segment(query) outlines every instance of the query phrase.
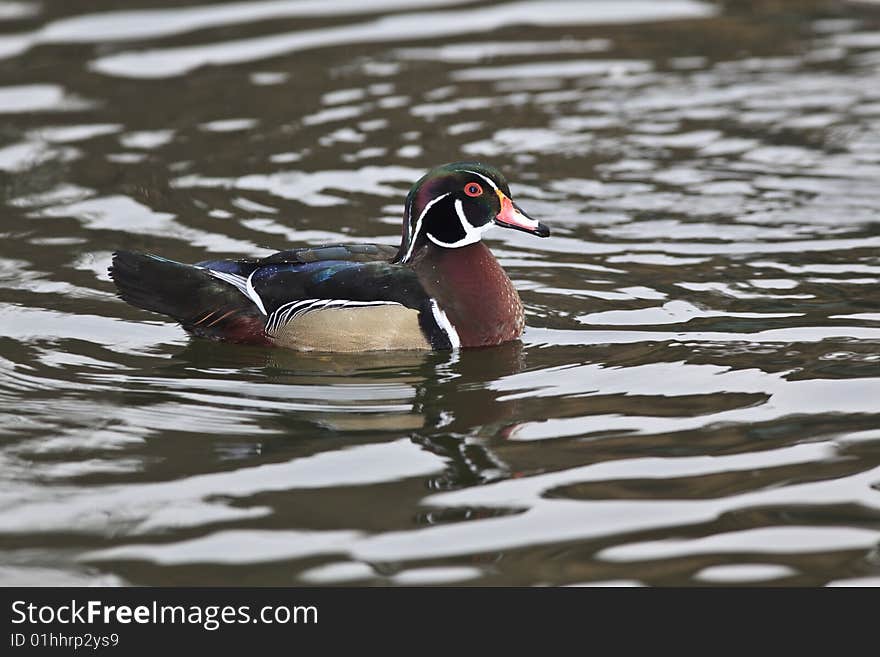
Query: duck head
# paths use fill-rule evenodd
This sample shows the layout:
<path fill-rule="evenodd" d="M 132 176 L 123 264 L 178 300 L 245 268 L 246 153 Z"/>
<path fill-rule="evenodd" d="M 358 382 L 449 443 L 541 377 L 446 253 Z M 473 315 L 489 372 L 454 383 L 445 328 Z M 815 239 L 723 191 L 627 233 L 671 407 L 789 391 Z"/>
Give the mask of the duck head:
<path fill-rule="evenodd" d="M 475 162 L 456 162 L 434 168 L 417 181 L 407 196 L 401 245 L 396 261 L 405 265 L 424 246 L 431 244 L 447 249 L 461 248 L 480 241 L 484 232 L 496 225 L 523 231 L 542 237 L 549 237 L 550 231 L 544 224 L 531 218 L 511 200 L 509 186 L 503 175 L 495 168 Z"/>

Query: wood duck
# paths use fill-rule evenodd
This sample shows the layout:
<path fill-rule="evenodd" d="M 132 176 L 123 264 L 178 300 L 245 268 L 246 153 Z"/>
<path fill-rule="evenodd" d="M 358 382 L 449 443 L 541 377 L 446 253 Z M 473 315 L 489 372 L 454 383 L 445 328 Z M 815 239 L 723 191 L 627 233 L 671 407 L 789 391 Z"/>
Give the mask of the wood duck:
<path fill-rule="evenodd" d="M 194 336 L 218 340 L 312 351 L 441 350 L 498 345 L 519 338 L 524 327 L 524 309 L 515 287 L 481 238 L 494 224 L 546 237 L 551 233 L 545 225 L 529 217 L 512 201 L 507 181 L 496 168 L 473 162 L 457 162 L 434 168 L 414 184 L 406 199 L 400 248 L 370 244 L 342 244 L 282 251 L 262 258 L 206 261 L 191 266 L 153 255 L 126 251 L 115 252 L 109 272 L 122 299 L 135 306 L 172 317 Z"/>

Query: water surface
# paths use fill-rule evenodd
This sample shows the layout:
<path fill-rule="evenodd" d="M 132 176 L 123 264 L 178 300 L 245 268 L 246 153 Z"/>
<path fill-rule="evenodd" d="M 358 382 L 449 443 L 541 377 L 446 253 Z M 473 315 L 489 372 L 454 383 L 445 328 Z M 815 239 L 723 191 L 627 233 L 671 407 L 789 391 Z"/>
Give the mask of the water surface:
<path fill-rule="evenodd" d="M 123 11 L 111 1 L 0 2 L 0 580 L 3 584 L 510 585 L 880 584 L 880 12 L 865 3 L 642 1 L 538 2 L 283 0 L 182 6 L 166 0 L 146 0 Z M 337 241 L 397 243 L 404 194 L 426 168 L 457 159 L 481 159 L 505 170 L 517 201 L 555 231 L 546 241 L 500 229 L 487 239 L 522 293 L 529 324 L 521 343 L 454 354 L 319 355 L 189 341 L 177 325 L 119 302 L 105 271 L 114 249 L 146 250 L 187 262 Z"/>

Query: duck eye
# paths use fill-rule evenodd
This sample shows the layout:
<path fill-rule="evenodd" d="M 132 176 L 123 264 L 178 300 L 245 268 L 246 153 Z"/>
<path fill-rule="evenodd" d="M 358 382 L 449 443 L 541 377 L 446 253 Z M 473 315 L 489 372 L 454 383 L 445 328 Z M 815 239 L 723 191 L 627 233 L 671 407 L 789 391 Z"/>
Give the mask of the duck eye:
<path fill-rule="evenodd" d="M 476 197 L 482 195 L 483 191 L 482 187 L 478 183 L 470 182 L 464 188 L 464 193 L 471 197 Z"/>

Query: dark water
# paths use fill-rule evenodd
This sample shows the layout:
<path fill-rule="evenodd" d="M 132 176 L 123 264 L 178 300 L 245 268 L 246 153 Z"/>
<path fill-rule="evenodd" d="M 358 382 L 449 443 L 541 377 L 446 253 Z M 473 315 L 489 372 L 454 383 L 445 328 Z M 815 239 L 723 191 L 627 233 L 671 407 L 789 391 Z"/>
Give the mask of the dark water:
<path fill-rule="evenodd" d="M 123 13 L 112 0 L 0 2 L 0 428 L 0 580 L 5 584 L 599 584 L 685 585 L 743 583 L 880 585 L 880 5 L 864 2 L 522 2 L 285 0 L 183 7 L 169 0 L 139 0 Z M 488 240 L 523 294 L 529 324 L 521 344 L 457 354 L 309 355 L 188 341 L 178 326 L 119 302 L 105 273 L 113 249 L 148 250 L 187 262 L 340 240 L 397 243 L 404 194 L 413 180 L 436 163 L 478 158 L 503 168 L 521 205 L 554 228 L 547 241 L 500 229 Z"/>

